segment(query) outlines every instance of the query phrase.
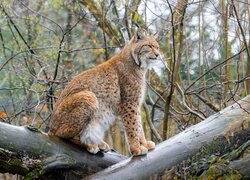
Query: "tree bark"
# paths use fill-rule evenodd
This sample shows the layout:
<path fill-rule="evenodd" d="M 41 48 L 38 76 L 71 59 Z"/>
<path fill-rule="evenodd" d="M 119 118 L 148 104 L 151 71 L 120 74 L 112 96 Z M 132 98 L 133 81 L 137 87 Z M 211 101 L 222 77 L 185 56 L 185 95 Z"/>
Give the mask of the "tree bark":
<path fill-rule="evenodd" d="M 132 157 L 114 165 L 104 170 L 86 178 L 87 179 L 120 179 L 118 180 L 127 179 L 144 179 L 155 174 L 158 174 L 177 165 L 190 158 L 192 158 L 205 151 L 206 153 L 211 154 L 220 152 L 222 154 L 228 152 L 232 147 L 233 144 L 235 148 L 250 140 L 250 96 L 247 97 L 231 106 L 230 106 L 216 114 L 211 116 L 205 120 L 189 128 L 175 136 L 162 143 L 158 144 L 154 150 L 150 152 L 145 156 L 136 157 Z"/>

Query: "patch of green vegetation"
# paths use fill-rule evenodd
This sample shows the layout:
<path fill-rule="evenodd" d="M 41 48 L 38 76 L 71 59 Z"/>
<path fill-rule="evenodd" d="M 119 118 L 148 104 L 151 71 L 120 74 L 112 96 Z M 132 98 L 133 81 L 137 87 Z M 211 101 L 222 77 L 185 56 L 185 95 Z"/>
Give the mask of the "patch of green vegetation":
<path fill-rule="evenodd" d="M 236 179 L 234 180 L 240 179 L 242 178 L 241 174 L 235 170 L 229 168 L 228 165 L 228 161 L 222 160 L 222 159 L 209 166 L 209 169 L 203 172 L 198 178 L 200 180 L 205 180 L 222 179 Z"/>
<path fill-rule="evenodd" d="M 33 126 L 29 125 L 30 126 L 24 126 L 29 130 L 35 132 L 40 132 L 41 134 L 41 130 L 40 130 L 37 128 Z"/>
<path fill-rule="evenodd" d="M 250 145 L 250 140 L 247 141 L 247 142 L 242 145 L 238 148 L 234 150 L 233 150 L 230 152 L 224 155 L 223 156 L 222 158 L 232 161 L 230 160 L 234 160 L 237 159 L 240 155 L 244 153 L 245 149 L 246 151 L 247 149 Z"/>
<path fill-rule="evenodd" d="M 8 157 L 7 159 L 1 160 L 0 161 L 0 167 L 1 173 L 3 173 L 7 172 L 12 173 L 12 172 L 16 174 L 27 174 L 25 173 L 29 170 L 26 167 L 22 166 L 22 164 L 20 160 L 16 159 L 9 161 Z"/>
<path fill-rule="evenodd" d="M 38 177 L 41 173 L 42 169 L 42 167 L 39 163 L 39 165 L 35 165 L 37 166 L 25 175 L 24 180 L 31 180 Z"/>

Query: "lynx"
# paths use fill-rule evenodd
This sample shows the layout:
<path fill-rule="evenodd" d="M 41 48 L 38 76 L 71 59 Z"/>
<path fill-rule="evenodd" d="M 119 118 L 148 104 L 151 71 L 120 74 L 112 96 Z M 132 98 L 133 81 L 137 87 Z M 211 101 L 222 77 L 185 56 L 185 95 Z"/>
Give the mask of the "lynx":
<path fill-rule="evenodd" d="M 73 78 L 61 93 L 56 103 L 52 114 L 49 135 L 64 138 L 84 147 L 91 153 L 95 154 L 99 151 L 106 151 L 111 150 L 109 146 L 103 139 L 105 132 L 113 123 L 117 115 L 122 118 L 130 148 L 131 155 L 141 155 L 146 154 L 149 150 L 154 149 L 155 143 L 151 141 L 146 141 L 141 120 L 141 106 L 143 99 L 145 88 L 145 74 L 150 64 L 155 62 L 159 54 L 159 46 L 154 36 L 148 35 L 139 28 L 135 34 L 121 52 L 113 57 L 109 60 L 91 69 L 81 73 Z"/>

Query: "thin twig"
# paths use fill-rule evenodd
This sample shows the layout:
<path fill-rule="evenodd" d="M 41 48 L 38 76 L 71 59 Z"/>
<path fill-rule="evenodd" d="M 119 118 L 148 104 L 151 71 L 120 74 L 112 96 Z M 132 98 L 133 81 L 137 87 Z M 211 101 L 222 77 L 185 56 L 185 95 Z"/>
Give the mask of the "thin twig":
<path fill-rule="evenodd" d="M 10 22 L 13 26 L 24 43 L 28 48 L 30 53 L 33 55 L 36 55 L 33 49 L 32 49 L 24 38 L 23 36 L 14 22 L 7 12 L 5 10 L 3 6 L 1 4 L 0 7 L 1 8 L 3 12 L 9 20 Z M 44 68 L 43 72 L 46 78 L 47 80 L 48 78 L 47 74 Z M 41 62 L 37 59 L 37 62 L 42 69 L 42 65 Z"/>
<path fill-rule="evenodd" d="M 152 132 L 155 136 L 156 137 L 158 142 L 162 142 L 162 139 L 160 135 L 154 126 L 154 125 L 151 120 L 150 118 L 150 114 L 149 109 L 146 103 L 144 101 L 143 106 L 146 113 L 146 119 L 150 128 Z"/>
<path fill-rule="evenodd" d="M 203 77 L 213 70 L 220 66 L 221 65 L 225 63 L 233 58 L 238 56 L 240 54 L 246 50 L 246 48 L 243 48 L 242 50 L 232 56 L 221 62 L 217 64 L 208 70 L 200 76 L 193 81 L 195 82 L 193 82 L 185 89 L 184 94 L 188 94 L 188 93 L 187 91 L 197 82 Z"/>
<path fill-rule="evenodd" d="M 179 84 L 176 82 L 175 84 L 177 88 L 177 89 L 181 95 L 183 104 L 188 111 L 193 114 L 204 120 L 205 118 L 205 116 L 199 113 L 194 110 L 193 110 L 187 105 L 185 96 L 184 92 Z M 171 70 L 169 68 L 164 62 L 164 61 L 160 55 L 160 58 L 162 62 L 165 66 L 166 70 L 170 73 L 168 74 L 172 74 Z"/>
<path fill-rule="evenodd" d="M 59 45 L 59 52 L 58 50 L 56 65 L 54 74 L 53 79 L 54 80 L 56 79 L 58 72 L 58 68 L 59 66 L 61 53 L 62 51 L 61 52 L 62 45 L 64 41 L 65 36 L 75 28 L 80 21 L 82 21 L 86 15 L 86 14 L 78 20 L 73 26 L 66 31 L 64 32 Z"/>
<path fill-rule="evenodd" d="M 241 32 L 242 38 L 243 36 L 243 41 L 245 46 L 248 58 L 250 61 L 250 54 L 247 43 L 243 28 L 240 22 L 238 14 L 236 8 L 234 4 L 234 0 L 231 0 L 231 1 L 233 8 L 237 21 L 238 24 Z"/>

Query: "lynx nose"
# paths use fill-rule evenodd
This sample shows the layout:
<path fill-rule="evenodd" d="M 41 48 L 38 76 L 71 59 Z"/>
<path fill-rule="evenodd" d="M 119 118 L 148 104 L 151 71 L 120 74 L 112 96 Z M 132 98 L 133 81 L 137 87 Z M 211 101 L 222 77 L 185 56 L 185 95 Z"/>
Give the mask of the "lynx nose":
<path fill-rule="evenodd" d="M 156 58 L 160 55 L 159 51 L 155 48 L 153 48 L 153 52 Z"/>
<path fill-rule="evenodd" d="M 156 59 L 159 55 L 159 51 L 155 49 L 154 48 L 154 53 L 156 57 Z"/>

